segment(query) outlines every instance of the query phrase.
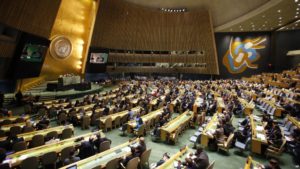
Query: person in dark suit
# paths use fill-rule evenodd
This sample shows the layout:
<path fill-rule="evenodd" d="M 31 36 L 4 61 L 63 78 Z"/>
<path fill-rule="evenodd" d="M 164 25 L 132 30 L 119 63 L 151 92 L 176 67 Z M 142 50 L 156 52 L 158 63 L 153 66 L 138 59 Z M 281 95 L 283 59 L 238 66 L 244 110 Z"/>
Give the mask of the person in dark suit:
<path fill-rule="evenodd" d="M 206 169 L 209 165 L 209 158 L 206 152 L 203 151 L 203 148 L 199 147 L 199 149 L 198 147 L 195 153 L 196 158 L 194 159 L 196 168 L 199 169 Z"/>
<path fill-rule="evenodd" d="M 102 116 L 106 116 L 110 114 L 109 113 L 110 109 L 107 107 L 105 107 L 102 114 L 104 115 Z"/>
<path fill-rule="evenodd" d="M 146 146 L 144 138 L 145 137 L 141 137 L 139 141 L 139 143 L 137 147 L 136 146 L 135 151 L 137 155 L 137 156 L 141 157 L 142 153 L 146 151 L 147 147 L 146 149 Z"/>
<path fill-rule="evenodd" d="M 13 145 L 19 142 L 24 141 L 24 139 L 23 138 L 19 138 L 15 135 L 13 136 L 9 136 L 7 137 L 5 147 L 2 148 L 5 148 L 7 150 L 12 150 Z"/>
<path fill-rule="evenodd" d="M 151 168 L 156 168 L 163 164 L 164 163 L 171 158 L 170 157 L 167 153 L 164 153 L 162 159 L 160 160 L 156 163 L 152 164 L 150 168 L 153 169 Z"/>
<path fill-rule="evenodd" d="M 105 141 L 109 141 L 110 143 L 113 142 L 109 139 L 105 137 L 101 137 L 101 136 L 102 135 L 98 134 L 97 133 L 96 138 L 97 139 L 93 140 L 93 144 L 94 144 L 98 151 L 99 153 L 100 149 L 100 144 Z"/>
<path fill-rule="evenodd" d="M 88 141 L 83 141 L 85 142 L 82 142 L 79 149 L 79 153 L 78 155 L 80 159 L 84 159 L 89 157 L 95 155 L 95 153 L 96 153 L 93 145 Z"/>
<path fill-rule="evenodd" d="M 217 128 L 215 132 L 215 138 L 218 144 L 220 143 L 223 144 L 225 140 L 225 137 L 224 130 L 220 124 L 219 125 L 218 123 Z"/>
<path fill-rule="evenodd" d="M 126 168 L 126 166 L 130 160 L 136 157 L 139 157 L 137 153 L 136 154 L 136 149 L 134 147 L 130 147 L 131 149 L 131 154 L 129 156 L 125 156 L 120 160 L 120 164 L 121 168 L 125 168 L 124 169 Z"/>

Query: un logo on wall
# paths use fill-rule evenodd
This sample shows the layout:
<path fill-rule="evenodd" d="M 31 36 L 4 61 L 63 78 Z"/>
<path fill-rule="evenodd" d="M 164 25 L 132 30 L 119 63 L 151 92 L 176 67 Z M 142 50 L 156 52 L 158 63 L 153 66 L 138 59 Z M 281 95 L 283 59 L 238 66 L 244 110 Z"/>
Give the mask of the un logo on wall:
<path fill-rule="evenodd" d="M 56 59 L 66 59 L 71 55 L 72 51 L 72 43 L 69 38 L 68 38 L 64 36 L 57 36 L 51 41 L 50 48 L 50 52 L 51 56 L 55 58 Z"/>

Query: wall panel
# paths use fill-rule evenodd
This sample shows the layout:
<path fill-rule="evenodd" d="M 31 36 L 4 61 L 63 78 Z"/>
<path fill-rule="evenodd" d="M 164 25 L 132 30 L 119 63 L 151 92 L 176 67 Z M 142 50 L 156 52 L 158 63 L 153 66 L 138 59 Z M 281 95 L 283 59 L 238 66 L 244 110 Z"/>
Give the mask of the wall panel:
<path fill-rule="evenodd" d="M 0 0 L 0 9 L 1 13 L 0 18 L 0 22 L 17 29 L 47 38 L 49 38 L 52 27 L 61 2 L 61 0 Z"/>
<path fill-rule="evenodd" d="M 205 54 L 202 58 L 198 57 L 191 57 L 187 58 L 187 63 L 198 62 L 203 59 L 205 63 L 210 63 L 205 72 L 208 74 L 218 74 L 218 65 L 216 55 L 213 30 L 209 11 L 203 10 L 198 10 L 189 12 L 175 13 L 164 12 L 158 9 L 143 7 L 120 0 L 101 0 L 98 12 L 93 35 L 91 46 L 112 49 L 138 50 L 149 51 L 205 51 Z M 170 56 L 169 62 L 175 62 L 177 59 Z M 132 58 L 133 60 L 126 59 L 129 61 L 127 62 L 140 60 L 137 58 Z M 119 60 L 115 57 L 113 57 L 115 61 Z M 120 59 L 124 57 L 119 57 Z"/>

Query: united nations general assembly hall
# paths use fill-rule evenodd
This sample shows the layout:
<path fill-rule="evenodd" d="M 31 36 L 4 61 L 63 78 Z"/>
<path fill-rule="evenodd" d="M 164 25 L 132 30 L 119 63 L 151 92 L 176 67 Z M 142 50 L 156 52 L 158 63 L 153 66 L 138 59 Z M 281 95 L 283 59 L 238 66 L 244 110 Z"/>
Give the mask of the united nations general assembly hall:
<path fill-rule="evenodd" d="M 0 0 L 0 169 L 296 169 L 300 167 L 300 0 Z"/>

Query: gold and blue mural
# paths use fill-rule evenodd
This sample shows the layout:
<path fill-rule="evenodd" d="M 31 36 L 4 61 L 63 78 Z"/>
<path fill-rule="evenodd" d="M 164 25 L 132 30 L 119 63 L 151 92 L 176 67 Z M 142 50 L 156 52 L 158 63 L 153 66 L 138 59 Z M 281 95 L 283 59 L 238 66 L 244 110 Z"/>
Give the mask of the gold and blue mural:
<path fill-rule="evenodd" d="M 265 43 L 267 39 L 266 37 L 248 38 L 242 41 L 241 42 L 240 38 L 235 38 L 234 40 L 233 36 L 230 40 L 230 43 L 227 51 L 223 58 L 223 64 L 231 74 L 238 74 L 243 72 L 249 68 L 250 69 L 257 69 L 259 65 L 254 63 L 259 60 L 261 56 L 258 52 L 258 50 L 263 49 L 266 47 Z"/>

